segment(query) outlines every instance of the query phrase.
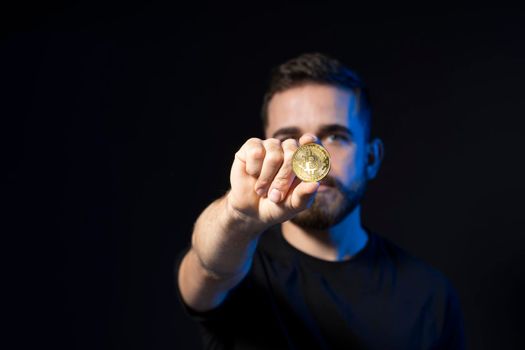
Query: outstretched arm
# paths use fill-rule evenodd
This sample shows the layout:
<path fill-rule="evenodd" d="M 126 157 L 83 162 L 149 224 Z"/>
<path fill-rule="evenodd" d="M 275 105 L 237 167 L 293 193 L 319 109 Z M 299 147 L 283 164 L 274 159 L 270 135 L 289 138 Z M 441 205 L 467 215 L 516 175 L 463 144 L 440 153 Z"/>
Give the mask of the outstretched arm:
<path fill-rule="evenodd" d="M 319 184 L 302 182 L 295 178 L 291 163 L 293 154 L 299 145 L 317 141 L 314 135 L 303 135 L 299 141 L 289 139 L 282 142 L 276 139 L 259 140 L 254 138 L 247 141 L 236 154 L 230 174 L 231 189 L 226 195 L 210 204 L 197 219 L 192 236 L 192 246 L 183 259 L 179 267 L 178 280 L 179 289 L 184 302 L 193 309 L 199 311 L 211 310 L 221 304 L 228 292 L 240 282 L 248 273 L 259 237 L 270 226 L 286 221 L 308 207 L 316 192 Z"/>

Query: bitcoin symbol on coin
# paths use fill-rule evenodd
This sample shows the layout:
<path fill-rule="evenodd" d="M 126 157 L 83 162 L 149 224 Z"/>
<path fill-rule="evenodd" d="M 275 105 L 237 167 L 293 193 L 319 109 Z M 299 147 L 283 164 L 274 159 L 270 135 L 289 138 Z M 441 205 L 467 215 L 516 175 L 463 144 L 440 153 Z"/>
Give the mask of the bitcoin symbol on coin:
<path fill-rule="evenodd" d="M 327 175 L 330 169 L 330 157 L 328 151 L 320 145 L 314 143 L 311 143 L 300 146 L 294 153 L 292 160 L 292 168 L 297 177 L 306 182 L 314 182 L 319 181 Z"/>

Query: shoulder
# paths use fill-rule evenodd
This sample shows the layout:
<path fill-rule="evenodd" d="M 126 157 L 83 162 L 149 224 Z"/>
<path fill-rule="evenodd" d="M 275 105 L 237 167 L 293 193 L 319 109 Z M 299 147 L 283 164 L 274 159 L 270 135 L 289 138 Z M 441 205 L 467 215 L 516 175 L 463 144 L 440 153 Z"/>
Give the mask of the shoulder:
<path fill-rule="evenodd" d="M 375 241 L 376 258 L 383 264 L 395 270 L 399 276 L 398 277 L 409 281 L 413 281 L 412 286 L 420 285 L 420 288 L 430 289 L 435 291 L 444 290 L 451 288 L 451 283 L 444 273 L 419 257 L 401 247 L 389 239 L 377 233 L 373 232 L 370 237 Z"/>
<path fill-rule="evenodd" d="M 443 272 L 384 237 L 375 233 L 379 255 L 396 271 L 398 284 L 401 288 L 403 293 L 419 300 L 423 312 L 432 320 L 436 333 L 440 334 L 439 343 L 444 344 L 456 344 L 450 348 L 463 349 L 465 341 L 463 331 L 463 317 L 458 293 L 450 280 Z"/>
<path fill-rule="evenodd" d="M 414 302 L 418 304 L 431 331 L 436 337 L 435 348 L 444 349 L 465 349 L 464 324 L 460 301 L 457 291 L 448 277 L 442 272 L 420 258 L 415 256 L 391 241 L 377 234 L 374 234 L 377 243 L 378 255 L 383 260 L 385 265 L 395 271 L 399 292 L 412 298 Z"/>

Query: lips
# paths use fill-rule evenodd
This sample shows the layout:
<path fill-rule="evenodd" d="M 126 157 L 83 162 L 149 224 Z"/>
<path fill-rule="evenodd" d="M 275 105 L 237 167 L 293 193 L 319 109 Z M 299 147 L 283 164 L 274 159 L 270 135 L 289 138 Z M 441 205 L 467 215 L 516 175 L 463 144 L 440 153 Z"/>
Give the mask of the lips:
<path fill-rule="evenodd" d="M 319 191 L 326 191 L 330 189 L 332 189 L 335 187 L 328 184 L 324 183 L 321 182 L 319 187 L 318 190 Z"/>
<path fill-rule="evenodd" d="M 327 191 L 331 189 L 336 189 L 338 188 L 338 184 L 336 179 L 331 177 L 332 176 L 328 176 L 326 177 L 320 181 L 320 185 L 318 191 L 323 192 L 323 191 Z"/>
<path fill-rule="evenodd" d="M 336 184 L 334 180 L 328 177 L 327 177 L 320 181 L 320 186 L 332 187 L 336 187 Z"/>

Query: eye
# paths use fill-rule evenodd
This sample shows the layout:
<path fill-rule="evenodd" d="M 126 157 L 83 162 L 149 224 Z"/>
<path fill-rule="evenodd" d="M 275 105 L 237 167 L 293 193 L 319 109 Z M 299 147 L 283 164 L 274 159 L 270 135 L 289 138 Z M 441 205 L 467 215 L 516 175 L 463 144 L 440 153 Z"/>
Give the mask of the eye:
<path fill-rule="evenodd" d="M 329 143 L 339 142 L 340 143 L 345 143 L 349 142 L 349 140 L 348 136 L 341 134 L 330 134 L 324 137 L 324 142 Z"/>
<path fill-rule="evenodd" d="M 294 140 L 298 141 L 298 137 L 297 137 L 294 135 L 284 135 L 280 136 L 275 137 L 280 140 L 282 142 L 288 139 L 296 139 Z"/>

